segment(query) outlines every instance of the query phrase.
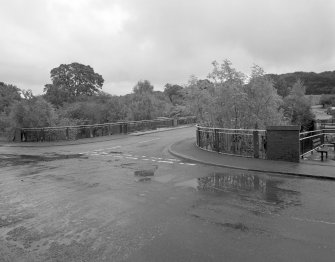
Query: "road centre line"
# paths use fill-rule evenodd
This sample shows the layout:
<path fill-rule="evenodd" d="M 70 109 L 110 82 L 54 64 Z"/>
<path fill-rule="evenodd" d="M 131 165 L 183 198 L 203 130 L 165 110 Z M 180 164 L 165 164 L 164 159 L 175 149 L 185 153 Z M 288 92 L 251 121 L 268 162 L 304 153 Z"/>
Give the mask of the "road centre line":
<path fill-rule="evenodd" d="M 153 139 L 144 141 L 138 142 L 138 144 L 150 142 L 153 141 L 158 140 L 161 138 L 157 138 Z"/>
<path fill-rule="evenodd" d="M 161 160 L 156 162 L 162 163 L 165 163 L 174 164 L 174 162 Z"/>
<path fill-rule="evenodd" d="M 124 158 L 137 160 L 139 159 L 135 157 L 126 157 Z"/>
<path fill-rule="evenodd" d="M 107 148 L 105 149 L 110 149 L 121 148 L 121 146 L 115 146 L 113 147 Z"/>

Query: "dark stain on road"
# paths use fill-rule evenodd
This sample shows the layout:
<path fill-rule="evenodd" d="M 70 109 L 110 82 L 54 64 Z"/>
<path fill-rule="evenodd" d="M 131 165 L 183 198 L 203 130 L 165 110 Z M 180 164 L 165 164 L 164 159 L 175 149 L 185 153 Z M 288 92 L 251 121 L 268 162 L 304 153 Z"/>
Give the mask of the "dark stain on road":
<path fill-rule="evenodd" d="M 17 165 L 23 165 L 40 162 L 46 162 L 58 160 L 77 159 L 85 159 L 89 158 L 80 154 L 62 154 L 50 153 L 52 154 L 34 155 L 28 155 L 20 154 L 22 155 L 10 154 L 0 154 L 0 167 L 10 166 Z"/>

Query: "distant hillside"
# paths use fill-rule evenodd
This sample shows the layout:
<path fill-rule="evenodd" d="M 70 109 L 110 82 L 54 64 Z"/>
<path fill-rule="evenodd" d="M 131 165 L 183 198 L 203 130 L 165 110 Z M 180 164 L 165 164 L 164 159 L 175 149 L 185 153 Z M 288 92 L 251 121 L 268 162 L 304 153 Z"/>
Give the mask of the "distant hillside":
<path fill-rule="evenodd" d="M 312 95 L 327 94 L 335 94 L 335 71 L 327 71 L 322 73 L 306 72 L 298 72 L 282 74 L 276 75 L 278 74 L 267 74 L 274 80 L 274 84 L 277 89 L 279 94 L 283 96 L 287 95 L 289 91 L 289 88 L 293 86 L 297 79 L 301 79 L 306 87 L 306 95 L 314 94 Z"/>

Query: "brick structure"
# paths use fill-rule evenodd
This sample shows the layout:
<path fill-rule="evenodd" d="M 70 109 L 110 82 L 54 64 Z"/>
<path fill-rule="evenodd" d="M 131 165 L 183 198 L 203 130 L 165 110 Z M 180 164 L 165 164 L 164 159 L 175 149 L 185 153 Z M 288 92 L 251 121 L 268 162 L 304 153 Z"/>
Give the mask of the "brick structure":
<path fill-rule="evenodd" d="M 299 140 L 300 126 L 268 126 L 267 129 L 267 159 L 272 160 L 278 160 L 294 162 L 299 162 L 300 156 L 300 144 Z"/>

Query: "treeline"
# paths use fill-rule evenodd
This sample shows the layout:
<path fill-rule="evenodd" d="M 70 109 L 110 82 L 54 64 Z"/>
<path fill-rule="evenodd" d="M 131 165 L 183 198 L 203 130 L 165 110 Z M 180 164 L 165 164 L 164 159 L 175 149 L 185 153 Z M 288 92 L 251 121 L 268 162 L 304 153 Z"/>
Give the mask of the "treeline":
<path fill-rule="evenodd" d="M 293 85 L 298 79 L 303 82 L 306 89 L 306 94 L 309 95 L 334 94 L 335 94 L 335 71 L 327 71 L 322 73 L 306 72 L 298 72 L 282 74 L 268 74 L 267 76 L 271 77 L 274 82 L 274 86 L 278 91 L 281 96 L 287 96 L 289 93 L 289 87 L 292 87 Z"/>
<path fill-rule="evenodd" d="M 147 80 L 142 80 L 135 84 L 131 93 L 123 96 L 114 96 L 102 91 L 104 80 L 102 76 L 94 71 L 92 67 L 77 63 L 63 64 L 51 70 L 50 75 L 51 82 L 45 85 L 44 94 L 35 96 L 30 90 L 20 89 L 13 85 L 0 82 L 0 132 L 10 134 L 15 128 L 28 127 L 62 126 L 114 122 L 122 120 L 149 120 L 158 117 L 177 117 L 195 115 L 200 124 L 216 127 L 239 128 L 263 128 L 268 125 L 289 124 L 300 124 L 306 130 L 311 128 L 313 119 L 309 100 L 305 97 L 306 89 L 305 83 L 297 79 L 291 84 L 285 83 L 285 90 L 283 94 L 276 86 L 277 81 L 265 74 L 263 69 L 258 66 L 253 66 L 249 76 L 235 69 L 230 61 L 225 60 L 221 63 L 214 61 L 212 70 L 206 79 L 202 79 L 192 76 L 186 84 L 182 85 L 167 83 L 163 92 L 154 90 L 154 86 Z"/>

